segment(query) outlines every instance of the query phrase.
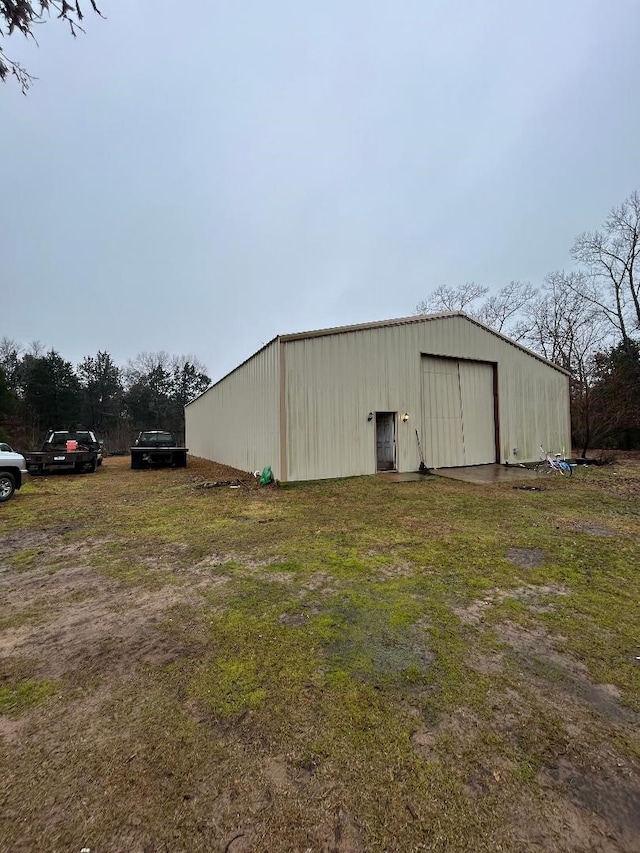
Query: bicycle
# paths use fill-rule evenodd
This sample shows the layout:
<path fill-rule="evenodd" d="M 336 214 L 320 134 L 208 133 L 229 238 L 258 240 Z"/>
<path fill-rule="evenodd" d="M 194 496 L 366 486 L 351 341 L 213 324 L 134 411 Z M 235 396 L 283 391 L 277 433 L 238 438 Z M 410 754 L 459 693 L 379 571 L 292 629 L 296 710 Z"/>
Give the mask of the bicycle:
<path fill-rule="evenodd" d="M 548 473 L 572 476 L 573 472 L 573 466 L 561 457 L 561 453 L 556 453 L 553 458 L 540 444 L 540 449 L 542 453 L 542 458 L 534 467 L 535 473 Z"/>

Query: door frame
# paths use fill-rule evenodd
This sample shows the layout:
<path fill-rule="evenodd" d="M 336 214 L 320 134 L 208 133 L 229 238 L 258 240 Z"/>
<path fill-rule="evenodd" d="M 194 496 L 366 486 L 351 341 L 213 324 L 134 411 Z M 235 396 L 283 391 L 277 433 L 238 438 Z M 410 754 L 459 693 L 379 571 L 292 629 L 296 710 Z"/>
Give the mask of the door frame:
<path fill-rule="evenodd" d="M 398 411 L 383 411 L 374 411 L 375 426 L 374 431 L 374 461 L 376 473 L 383 473 L 386 471 L 398 471 Z M 390 416 L 393 427 L 393 464 L 391 468 L 387 469 L 379 469 L 378 464 L 378 415 L 386 415 Z"/>

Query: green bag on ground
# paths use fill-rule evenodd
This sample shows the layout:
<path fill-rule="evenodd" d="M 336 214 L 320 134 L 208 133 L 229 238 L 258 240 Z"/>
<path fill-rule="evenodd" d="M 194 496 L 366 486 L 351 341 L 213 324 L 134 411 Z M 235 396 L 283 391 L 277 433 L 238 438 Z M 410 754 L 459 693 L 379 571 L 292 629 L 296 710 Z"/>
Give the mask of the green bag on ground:
<path fill-rule="evenodd" d="M 273 482 L 273 478 L 272 471 L 270 466 L 266 466 L 263 470 L 261 475 L 259 479 L 259 485 L 263 486 Z"/>

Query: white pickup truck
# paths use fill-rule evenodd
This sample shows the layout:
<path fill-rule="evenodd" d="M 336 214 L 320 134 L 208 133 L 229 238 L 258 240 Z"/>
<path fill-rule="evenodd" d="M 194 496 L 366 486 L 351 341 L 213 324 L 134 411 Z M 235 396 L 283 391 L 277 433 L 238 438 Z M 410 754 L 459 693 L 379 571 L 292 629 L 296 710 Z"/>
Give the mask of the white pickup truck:
<path fill-rule="evenodd" d="M 9 500 L 13 496 L 15 491 L 20 489 L 27 474 L 27 468 L 25 459 L 21 454 L 14 452 L 12 448 L 6 443 L 0 443 L 0 502 L 4 502 Z"/>

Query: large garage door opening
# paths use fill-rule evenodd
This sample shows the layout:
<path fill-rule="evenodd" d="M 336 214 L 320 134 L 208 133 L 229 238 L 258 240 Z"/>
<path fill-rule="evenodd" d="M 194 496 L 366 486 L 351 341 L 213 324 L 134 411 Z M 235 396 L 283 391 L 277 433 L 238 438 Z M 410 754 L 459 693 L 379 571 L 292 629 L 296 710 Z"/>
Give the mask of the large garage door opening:
<path fill-rule="evenodd" d="M 422 357 L 424 447 L 429 468 L 452 467 L 494 463 L 496 459 L 496 437 L 494 383 L 494 366 L 489 363 L 428 356 Z"/>

